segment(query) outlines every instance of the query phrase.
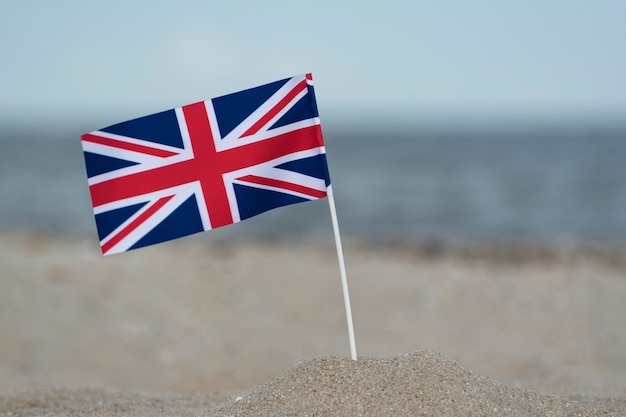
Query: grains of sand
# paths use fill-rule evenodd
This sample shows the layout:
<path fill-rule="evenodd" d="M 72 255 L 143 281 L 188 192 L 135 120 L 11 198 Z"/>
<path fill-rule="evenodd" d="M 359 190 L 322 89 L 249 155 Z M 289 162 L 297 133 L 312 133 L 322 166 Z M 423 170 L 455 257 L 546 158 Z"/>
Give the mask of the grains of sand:
<path fill-rule="evenodd" d="M 608 412 L 565 398 L 508 387 L 471 371 L 438 353 L 422 351 L 384 359 L 361 358 L 356 361 L 345 358 L 329 357 L 302 362 L 282 376 L 257 387 L 209 411 L 209 416 L 412 416 L 464 417 L 479 416 L 507 417 L 538 416 L 610 416 Z"/>

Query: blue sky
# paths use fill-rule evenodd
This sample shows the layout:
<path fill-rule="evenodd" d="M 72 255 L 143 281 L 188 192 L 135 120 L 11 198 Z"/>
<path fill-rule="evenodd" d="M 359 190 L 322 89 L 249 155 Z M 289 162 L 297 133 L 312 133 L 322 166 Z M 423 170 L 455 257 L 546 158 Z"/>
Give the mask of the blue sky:
<path fill-rule="evenodd" d="M 293 1 L 274 0 L 256 1 L 86 1 L 0 0 L 0 123 L 37 117 L 72 120 L 77 114 L 99 115 L 103 125 L 243 89 L 304 72 L 313 72 L 322 117 L 336 118 L 383 111 L 410 117 L 414 115 L 543 115 L 559 117 L 597 117 L 626 118 L 626 2 L 622 0 L 430 1 Z"/>

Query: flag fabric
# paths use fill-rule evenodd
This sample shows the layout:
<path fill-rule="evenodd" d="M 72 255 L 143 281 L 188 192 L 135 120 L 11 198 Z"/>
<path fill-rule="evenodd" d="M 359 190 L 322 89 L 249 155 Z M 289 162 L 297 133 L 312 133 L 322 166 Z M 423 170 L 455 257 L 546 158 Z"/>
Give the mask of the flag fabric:
<path fill-rule="evenodd" d="M 332 193 L 311 73 L 285 79 L 257 87 L 116 124 L 81 136 L 82 144 L 97 229 L 103 254 L 107 255 L 135 249 L 238 222 L 278 207 L 323 198 Z"/>

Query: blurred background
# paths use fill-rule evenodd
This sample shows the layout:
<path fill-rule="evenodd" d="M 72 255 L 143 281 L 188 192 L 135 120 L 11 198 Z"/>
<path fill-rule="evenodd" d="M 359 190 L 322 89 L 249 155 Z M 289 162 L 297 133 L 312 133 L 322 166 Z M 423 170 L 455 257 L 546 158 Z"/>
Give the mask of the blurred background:
<path fill-rule="evenodd" d="M 40 0 L 17 2 L 3 0 L 0 9 L 0 231 L 92 235 L 96 240 L 79 135 L 111 124 L 307 72 L 313 73 L 342 233 L 346 239 L 407 242 L 458 240 L 624 243 L 626 237 L 626 57 L 623 46 L 626 35 L 626 3 L 618 0 L 490 1 L 329 1 L 303 2 L 272 0 L 261 2 L 163 1 L 51 2 Z M 332 240 L 325 200 L 270 212 L 239 225 L 212 232 L 221 237 L 260 236 Z"/>

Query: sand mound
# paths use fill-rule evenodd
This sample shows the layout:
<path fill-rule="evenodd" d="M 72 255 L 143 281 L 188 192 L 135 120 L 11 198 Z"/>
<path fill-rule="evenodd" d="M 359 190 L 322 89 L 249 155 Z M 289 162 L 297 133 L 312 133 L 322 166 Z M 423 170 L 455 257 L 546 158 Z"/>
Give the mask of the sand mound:
<path fill-rule="evenodd" d="M 386 359 L 361 358 L 357 361 L 332 357 L 303 362 L 282 376 L 266 383 L 209 411 L 209 416 L 321 416 L 325 415 L 352 416 L 494 416 L 609 416 L 608 412 L 567 399 L 508 387 L 476 374 L 435 352 L 418 352 Z"/>
<path fill-rule="evenodd" d="M 329 357 L 302 362 L 280 377 L 269 381 L 241 395 L 229 398 L 225 393 L 173 395 L 146 394 L 98 389 L 55 389 L 24 392 L 14 396 L 0 397 L 0 416 L 64 416 L 71 415 L 111 417 L 149 416 L 158 417 L 167 416 L 188 417 L 202 415 L 209 417 L 248 416 L 449 416 L 517 417 L 530 416 L 612 416 L 625 415 L 626 402 L 622 399 L 577 398 L 580 401 L 508 387 L 466 369 L 437 353 L 424 351 L 384 359 L 360 358 L 357 362 L 346 358 Z"/>

